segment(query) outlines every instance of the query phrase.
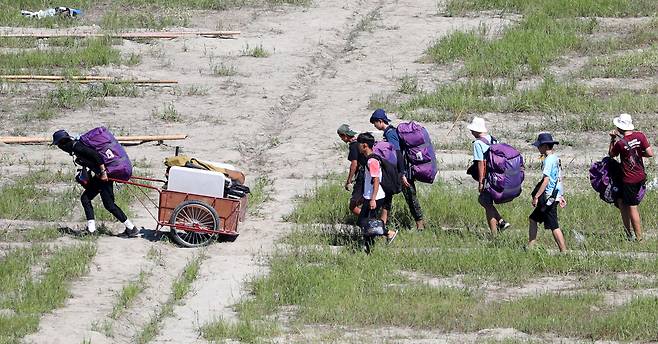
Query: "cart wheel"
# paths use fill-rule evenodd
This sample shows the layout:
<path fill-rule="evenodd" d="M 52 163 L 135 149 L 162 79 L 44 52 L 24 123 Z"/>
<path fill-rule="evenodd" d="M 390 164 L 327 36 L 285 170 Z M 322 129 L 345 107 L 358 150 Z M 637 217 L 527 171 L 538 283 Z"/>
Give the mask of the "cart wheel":
<path fill-rule="evenodd" d="M 213 208 L 204 202 L 189 200 L 178 205 L 174 210 L 171 217 L 170 222 L 177 225 L 194 226 L 199 226 L 209 230 L 217 230 L 219 227 L 219 216 Z M 171 227 L 169 234 L 172 240 L 178 244 L 185 247 L 198 247 L 206 245 L 216 236 L 213 234 L 182 230 Z"/>

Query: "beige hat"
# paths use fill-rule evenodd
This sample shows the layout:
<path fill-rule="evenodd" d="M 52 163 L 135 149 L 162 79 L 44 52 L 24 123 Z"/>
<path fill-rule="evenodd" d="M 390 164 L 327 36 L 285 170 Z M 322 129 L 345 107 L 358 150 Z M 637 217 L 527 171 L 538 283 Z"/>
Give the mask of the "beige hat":
<path fill-rule="evenodd" d="M 472 131 L 481 133 L 485 133 L 488 131 L 487 130 L 484 119 L 479 117 L 474 117 L 471 124 L 468 125 L 467 128 Z"/>
<path fill-rule="evenodd" d="M 613 122 L 616 127 L 622 130 L 626 131 L 630 130 L 634 130 L 634 126 L 632 121 L 632 117 L 628 114 L 626 113 L 622 113 L 617 117 L 613 119 Z"/>

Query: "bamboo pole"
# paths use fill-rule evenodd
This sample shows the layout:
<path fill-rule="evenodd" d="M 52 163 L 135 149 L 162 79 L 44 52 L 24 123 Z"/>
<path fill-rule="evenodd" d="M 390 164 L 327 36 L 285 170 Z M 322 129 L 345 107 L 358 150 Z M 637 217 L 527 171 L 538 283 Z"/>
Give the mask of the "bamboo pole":
<path fill-rule="evenodd" d="M 59 80 L 37 79 L 5 79 L 6 82 L 19 83 L 63 83 L 70 82 L 84 84 L 104 82 L 104 83 L 121 84 L 149 85 L 150 84 L 155 85 L 178 84 L 178 81 L 174 80 L 83 80 L 85 79 L 77 80 L 71 80 L 67 79 Z"/>
<path fill-rule="evenodd" d="M 133 80 L 129 79 L 119 79 L 107 76 L 60 76 L 38 75 L 0 75 L 0 79 L 9 82 L 19 82 L 23 83 L 34 82 L 57 83 L 64 82 L 91 83 L 100 82 L 136 84 L 176 84 L 179 82 L 175 80 L 138 79 Z"/>
<path fill-rule="evenodd" d="M 115 78 L 106 76 L 62 76 L 40 75 L 0 75 L 0 79 L 13 80 L 64 80 L 68 79 L 75 80 L 111 80 Z"/>
<path fill-rule="evenodd" d="M 9 32 L 5 33 L 0 33 L 0 37 L 5 37 L 24 38 L 28 37 L 35 38 L 49 38 L 72 37 L 82 38 L 105 37 L 128 39 L 149 38 L 169 38 L 190 37 L 197 36 L 217 38 L 233 38 L 241 33 L 240 31 L 211 31 L 189 32 L 184 31 L 174 32 L 168 32 L 164 31 L 160 32 L 152 32 L 135 32 L 113 33 L 104 34 L 102 33 L 83 33 L 69 32 L 47 33 L 13 33 Z"/>
<path fill-rule="evenodd" d="M 132 136 L 120 136 L 116 137 L 117 141 L 128 144 L 144 143 L 154 141 L 159 141 L 182 140 L 187 138 L 187 135 L 183 134 L 175 134 L 171 135 L 154 135 Z M 4 137 L 0 136 L 0 142 L 7 144 L 38 144 L 51 143 L 53 139 L 46 137 L 32 137 L 10 136 L 6 136 Z"/>

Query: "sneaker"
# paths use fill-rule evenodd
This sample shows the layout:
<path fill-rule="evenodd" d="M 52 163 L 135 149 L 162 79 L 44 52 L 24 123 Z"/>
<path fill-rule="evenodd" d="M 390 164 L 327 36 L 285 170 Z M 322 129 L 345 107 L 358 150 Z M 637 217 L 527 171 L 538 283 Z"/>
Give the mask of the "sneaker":
<path fill-rule="evenodd" d="M 138 237 L 138 236 L 141 230 L 136 227 L 133 227 L 133 229 L 129 229 L 127 228 L 121 233 L 118 236 L 131 238 Z"/>
<path fill-rule="evenodd" d="M 507 222 L 503 219 L 502 219 L 498 222 L 497 226 L 497 230 L 500 232 L 502 232 L 509 228 L 511 225 L 511 224 Z"/>

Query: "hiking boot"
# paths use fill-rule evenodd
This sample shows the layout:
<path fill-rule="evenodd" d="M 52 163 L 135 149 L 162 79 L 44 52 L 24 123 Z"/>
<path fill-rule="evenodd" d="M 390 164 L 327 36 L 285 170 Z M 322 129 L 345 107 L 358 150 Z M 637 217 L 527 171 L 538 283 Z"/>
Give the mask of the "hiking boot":
<path fill-rule="evenodd" d="M 511 225 L 511 224 L 507 222 L 503 219 L 502 218 L 499 222 L 498 220 L 497 228 L 498 232 L 502 232 L 509 228 Z"/>
<path fill-rule="evenodd" d="M 136 227 L 134 227 L 131 229 L 126 228 L 123 232 L 118 235 L 119 236 L 123 237 L 132 238 L 138 237 L 140 231 L 141 230 Z"/>

